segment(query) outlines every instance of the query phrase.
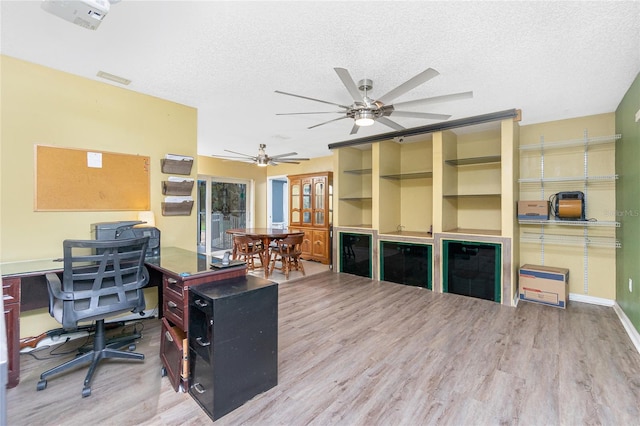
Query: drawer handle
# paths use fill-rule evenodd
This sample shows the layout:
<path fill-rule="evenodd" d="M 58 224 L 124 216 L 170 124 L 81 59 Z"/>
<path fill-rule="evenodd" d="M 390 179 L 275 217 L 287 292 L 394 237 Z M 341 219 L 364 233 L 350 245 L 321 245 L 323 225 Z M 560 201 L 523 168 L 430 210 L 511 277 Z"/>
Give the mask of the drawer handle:
<path fill-rule="evenodd" d="M 175 284 L 179 281 L 173 278 L 168 278 L 167 281 L 170 284 Z"/>
<path fill-rule="evenodd" d="M 209 305 L 207 304 L 209 303 L 203 301 L 199 299 L 196 299 L 195 304 L 200 307 L 203 308 Z"/>
<path fill-rule="evenodd" d="M 206 393 L 204 392 L 206 391 L 204 388 L 200 383 L 196 383 L 192 386 L 194 390 L 200 394 Z"/>
<path fill-rule="evenodd" d="M 200 346 L 205 347 L 210 346 L 211 342 L 204 342 L 202 341 L 202 337 L 198 337 L 197 339 L 196 337 L 196 341 Z"/>
<path fill-rule="evenodd" d="M 167 304 L 169 308 L 177 308 L 177 304 L 176 303 L 172 301 L 168 301 Z"/>
<path fill-rule="evenodd" d="M 166 339 L 170 342 L 173 342 L 173 339 L 170 333 L 168 332 L 170 331 L 166 331 L 165 334 Z"/>

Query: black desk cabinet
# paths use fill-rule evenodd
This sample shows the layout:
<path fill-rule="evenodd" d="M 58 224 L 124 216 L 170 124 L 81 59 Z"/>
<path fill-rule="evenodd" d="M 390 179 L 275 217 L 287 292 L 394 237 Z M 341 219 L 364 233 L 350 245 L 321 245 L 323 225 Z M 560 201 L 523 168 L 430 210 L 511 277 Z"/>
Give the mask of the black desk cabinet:
<path fill-rule="evenodd" d="M 188 336 L 190 369 L 189 392 L 214 421 L 243 404 L 255 396 L 277 385 L 278 287 L 276 283 L 252 276 L 245 276 L 220 281 L 191 288 L 189 295 L 189 328 Z"/>

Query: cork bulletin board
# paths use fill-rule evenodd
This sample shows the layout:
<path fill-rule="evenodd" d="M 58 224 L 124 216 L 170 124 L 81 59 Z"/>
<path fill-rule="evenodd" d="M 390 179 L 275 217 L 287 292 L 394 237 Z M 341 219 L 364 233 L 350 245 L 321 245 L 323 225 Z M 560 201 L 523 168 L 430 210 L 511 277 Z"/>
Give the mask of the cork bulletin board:
<path fill-rule="evenodd" d="M 97 211 L 120 210 L 150 210 L 150 157 L 136 155 L 36 145 L 35 150 L 35 211 Z"/>

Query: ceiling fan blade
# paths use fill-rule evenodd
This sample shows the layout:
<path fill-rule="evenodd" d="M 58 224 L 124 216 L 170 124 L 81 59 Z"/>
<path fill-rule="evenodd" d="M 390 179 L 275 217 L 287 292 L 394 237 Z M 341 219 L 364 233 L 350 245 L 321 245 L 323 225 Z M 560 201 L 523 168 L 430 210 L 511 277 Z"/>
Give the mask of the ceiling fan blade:
<path fill-rule="evenodd" d="M 292 115 L 311 114 L 320 114 L 339 113 L 343 113 L 346 111 L 326 111 L 324 112 L 305 112 L 285 113 L 276 113 L 276 115 Z"/>
<path fill-rule="evenodd" d="M 384 104 L 388 104 L 394 99 L 406 93 L 416 87 L 439 75 L 437 71 L 431 68 L 429 68 L 398 86 L 387 93 L 381 97 L 376 100 Z"/>
<path fill-rule="evenodd" d="M 464 99 L 473 98 L 473 94 L 472 90 L 467 92 L 462 92 L 458 93 L 426 98 L 403 102 L 397 103 L 394 104 L 394 107 L 400 107 L 421 106 L 429 104 L 445 102 Z"/>
<path fill-rule="evenodd" d="M 270 156 L 270 158 L 275 159 L 283 157 L 285 157 L 299 154 L 296 152 L 289 152 L 291 153 L 277 154 L 279 155 Z"/>
<path fill-rule="evenodd" d="M 305 161 L 309 161 L 310 159 L 308 158 L 296 157 L 294 158 L 274 158 L 275 161 L 283 163 L 290 162 Z"/>
<path fill-rule="evenodd" d="M 393 121 L 385 117 L 380 117 L 376 119 L 376 121 L 389 127 L 395 130 L 401 130 L 405 129 L 404 127 Z"/>
<path fill-rule="evenodd" d="M 351 130 L 350 135 L 356 134 L 358 131 L 360 126 L 358 126 L 358 125 L 354 123 L 354 124 Z"/>
<path fill-rule="evenodd" d="M 335 103 L 327 101 L 317 99 L 300 95 L 293 94 L 276 90 L 275 93 L 283 94 L 286 95 L 300 98 L 332 105 L 338 106 L 342 108 L 349 109 L 349 107 Z"/>
<path fill-rule="evenodd" d="M 343 68 L 333 68 L 338 75 L 344 85 L 355 102 L 362 102 L 362 96 L 348 70 Z"/>
<path fill-rule="evenodd" d="M 250 155 L 233 151 L 225 149 L 224 151 L 227 152 L 242 156 L 242 157 L 253 158 L 257 158 L 254 156 Z"/>
<path fill-rule="evenodd" d="M 420 112 L 402 111 L 393 110 L 390 114 L 395 117 L 403 117 L 420 118 L 436 120 L 445 120 L 450 119 L 451 115 L 444 114 L 424 113 Z"/>
<path fill-rule="evenodd" d="M 250 163 L 255 163 L 257 160 L 253 158 L 243 157 L 222 156 L 215 155 L 211 155 L 212 158 L 215 158 L 220 159 L 226 161 L 236 161 Z"/>
<path fill-rule="evenodd" d="M 342 116 L 344 117 L 341 117 L 324 122 L 307 128 L 310 129 L 326 124 L 336 121 L 341 120 L 349 117 L 345 116 Z"/>

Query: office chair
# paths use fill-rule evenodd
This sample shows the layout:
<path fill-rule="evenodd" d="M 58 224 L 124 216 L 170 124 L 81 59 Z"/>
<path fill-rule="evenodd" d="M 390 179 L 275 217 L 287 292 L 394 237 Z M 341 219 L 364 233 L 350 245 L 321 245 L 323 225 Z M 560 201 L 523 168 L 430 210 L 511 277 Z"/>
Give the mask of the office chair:
<path fill-rule="evenodd" d="M 111 342 L 106 342 L 105 331 L 105 318 L 126 312 L 142 312 L 145 308 L 143 289 L 150 277 L 144 263 L 149 237 L 118 240 L 67 240 L 63 241 L 64 267 L 61 281 L 59 275 L 52 273 L 46 274 L 49 293 L 49 313 L 66 329 L 75 329 L 80 322 L 95 321 L 95 331 L 93 349 L 41 374 L 37 387 L 38 392 L 47 388 L 47 378 L 51 376 L 74 368 L 83 364 L 90 363 L 82 392 L 83 398 L 91 395 L 91 382 L 99 362 L 108 358 L 119 358 L 143 360 L 145 355 L 118 349 L 128 345 L 130 350 L 135 350 L 134 342 L 140 335 L 127 336 Z"/>
<path fill-rule="evenodd" d="M 279 269 L 285 274 L 285 278 L 288 280 L 290 271 L 294 270 L 303 272 L 302 273 L 304 277 L 305 275 L 304 267 L 300 259 L 302 252 L 301 246 L 304 239 L 304 233 L 290 235 L 283 239 L 275 240 L 276 246 L 271 249 L 273 256 L 270 268 L 270 273 L 272 273 L 274 269 Z M 278 261 L 281 263 L 280 269 L 275 266 Z"/>

